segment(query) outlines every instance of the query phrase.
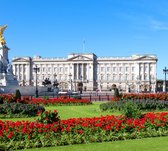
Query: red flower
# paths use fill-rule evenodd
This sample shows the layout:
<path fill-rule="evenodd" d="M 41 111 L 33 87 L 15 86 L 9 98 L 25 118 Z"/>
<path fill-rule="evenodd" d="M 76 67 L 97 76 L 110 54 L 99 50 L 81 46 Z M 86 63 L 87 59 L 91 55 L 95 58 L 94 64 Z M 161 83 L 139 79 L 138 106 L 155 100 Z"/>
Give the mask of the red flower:
<path fill-rule="evenodd" d="M 9 139 L 12 138 L 13 134 L 11 131 L 8 136 Z"/>

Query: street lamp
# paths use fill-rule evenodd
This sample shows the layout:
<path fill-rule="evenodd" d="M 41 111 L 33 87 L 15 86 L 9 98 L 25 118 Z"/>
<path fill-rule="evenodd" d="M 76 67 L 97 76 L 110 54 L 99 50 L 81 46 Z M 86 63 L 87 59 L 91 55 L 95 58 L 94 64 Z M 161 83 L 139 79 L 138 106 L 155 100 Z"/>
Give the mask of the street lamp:
<path fill-rule="evenodd" d="M 72 92 L 72 78 L 71 80 L 72 74 L 70 72 L 69 76 L 70 84 L 70 89 Z"/>
<path fill-rule="evenodd" d="M 149 91 L 150 93 L 152 89 L 151 86 L 152 88 L 151 82 L 152 84 L 151 79 L 152 81 L 152 75 L 149 75 Z"/>
<path fill-rule="evenodd" d="M 80 92 L 80 94 L 82 94 L 83 86 L 83 82 L 82 78 L 83 78 L 81 74 L 79 78 L 78 88 Z"/>
<path fill-rule="evenodd" d="M 38 93 L 37 82 L 37 71 L 38 73 L 40 68 L 39 67 L 38 68 L 36 64 L 34 68 L 33 67 L 35 74 L 36 72 L 36 92 L 35 90 L 36 99 L 38 97 Z"/>
<path fill-rule="evenodd" d="M 165 93 L 166 91 L 166 75 L 168 72 L 168 70 L 165 66 L 165 69 L 163 69 L 163 73 L 165 74 Z"/>

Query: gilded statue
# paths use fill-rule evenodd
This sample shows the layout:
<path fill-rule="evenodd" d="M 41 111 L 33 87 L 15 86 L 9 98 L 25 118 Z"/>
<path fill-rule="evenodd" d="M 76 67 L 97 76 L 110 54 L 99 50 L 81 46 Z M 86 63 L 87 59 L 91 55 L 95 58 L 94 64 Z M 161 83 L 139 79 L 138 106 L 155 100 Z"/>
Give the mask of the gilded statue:
<path fill-rule="evenodd" d="M 8 25 L 3 25 L 5 26 L 0 26 L 0 41 L 2 45 L 6 44 L 5 40 L 3 36 L 3 33 L 7 26 Z"/>

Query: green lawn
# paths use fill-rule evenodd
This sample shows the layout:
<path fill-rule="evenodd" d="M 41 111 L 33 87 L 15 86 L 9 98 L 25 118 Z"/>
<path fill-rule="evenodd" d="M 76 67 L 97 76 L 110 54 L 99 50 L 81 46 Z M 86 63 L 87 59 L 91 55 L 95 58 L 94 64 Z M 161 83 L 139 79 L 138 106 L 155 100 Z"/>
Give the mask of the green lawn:
<path fill-rule="evenodd" d="M 61 119 L 75 118 L 82 117 L 98 117 L 102 115 L 104 116 L 107 115 L 113 114 L 118 115 L 122 113 L 117 112 L 113 113 L 109 111 L 105 111 L 103 112 L 99 109 L 99 105 L 104 102 L 94 102 L 93 104 L 89 105 L 73 106 L 53 106 L 45 107 L 46 110 L 56 110 L 58 111 L 58 115 L 59 115 Z M 15 118 L 1 119 L 4 120 L 13 120 L 11 121 L 26 120 L 32 121 L 34 120 L 34 116 L 33 118 Z"/>
<path fill-rule="evenodd" d="M 92 102 L 94 103 L 90 105 L 72 106 L 49 106 L 44 108 L 47 110 L 56 110 L 58 111 L 58 115 L 59 115 L 61 119 L 75 118 L 84 117 L 98 117 L 102 115 L 105 116 L 105 115 L 109 115 L 114 114 L 114 115 L 118 115 L 122 114 L 120 112 L 116 112 L 104 111 L 102 112 L 99 107 L 100 104 L 105 103 L 105 101 L 101 102 Z M 35 116 L 31 118 L 14 118 L 0 119 L 1 120 L 13 120 L 11 121 L 25 120 L 34 121 Z M 160 112 L 159 110 L 158 112 Z"/>
<path fill-rule="evenodd" d="M 57 110 L 59 115 L 61 118 L 62 119 L 74 118 L 83 117 L 98 117 L 102 115 L 105 116 L 103 115 L 108 115 L 112 114 L 119 115 L 120 113 L 118 112 L 112 113 L 108 111 L 103 112 L 99 109 L 99 105 L 103 102 L 95 102 L 91 105 L 77 106 L 54 106 L 46 107 L 47 110 L 52 110 L 56 109 Z"/>
<path fill-rule="evenodd" d="M 168 147 L 167 143 L 168 141 L 168 137 L 156 137 L 154 138 L 149 138 L 133 140 L 120 141 L 112 142 L 95 143 L 89 144 L 83 144 L 75 145 L 63 146 L 44 148 L 28 149 L 23 151 L 49 151 L 47 150 L 54 151 L 168 151 Z"/>

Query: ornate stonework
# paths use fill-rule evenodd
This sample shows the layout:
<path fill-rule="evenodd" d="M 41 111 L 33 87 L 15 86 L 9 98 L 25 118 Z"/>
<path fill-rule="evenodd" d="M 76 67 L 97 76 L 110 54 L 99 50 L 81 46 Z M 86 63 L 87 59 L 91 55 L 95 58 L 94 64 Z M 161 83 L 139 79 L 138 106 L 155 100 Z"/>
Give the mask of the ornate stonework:
<path fill-rule="evenodd" d="M 12 66 L 9 62 L 8 56 L 8 52 L 9 48 L 7 47 L 6 42 L 3 36 L 3 33 L 7 26 L 7 25 L 3 26 L 0 26 L 0 86 L 18 85 L 18 83 L 14 75 L 13 74 L 12 70 Z"/>
<path fill-rule="evenodd" d="M 97 90 L 95 89 L 104 90 L 110 90 L 112 85 L 116 84 L 119 89 L 124 92 L 130 90 L 133 92 L 146 91 L 144 90 L 151 91 L 155 92 L 156 82 L 156 71 L 157 57 L 154 55 L 134 55 L 127 57 L 98 57 L 93 53 L 72 53 L 74 54 L 69 54 L 67 58 L 42 58 L 41 56 L 29 57 L 17 57 L 12 59 L 13 71 L 19 81 L 20 85 L 31 85 L 31 84 L 35 85 L 35 73 L 33 72 L 33 68 L 36 64 L 41 70 L 37 73 L 38 82 L 39 86 L 45 78 L 49 78 L 52 82 L 56 77 L 60 85 L 60 89 L 68 89 L 70 85 L 74 91 L 77 89 L 77 83 L 83 82 L 83 89 L 90 90 Z"/>

